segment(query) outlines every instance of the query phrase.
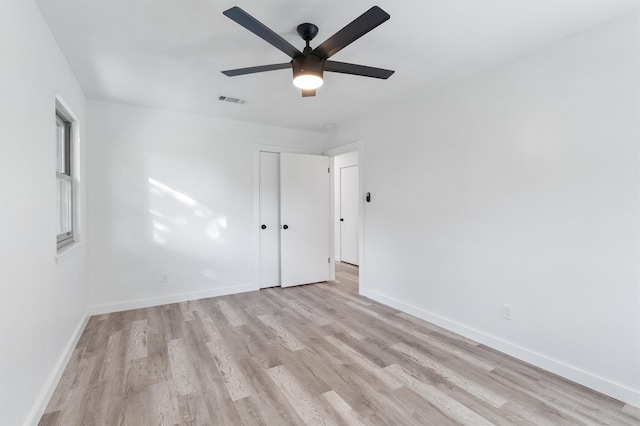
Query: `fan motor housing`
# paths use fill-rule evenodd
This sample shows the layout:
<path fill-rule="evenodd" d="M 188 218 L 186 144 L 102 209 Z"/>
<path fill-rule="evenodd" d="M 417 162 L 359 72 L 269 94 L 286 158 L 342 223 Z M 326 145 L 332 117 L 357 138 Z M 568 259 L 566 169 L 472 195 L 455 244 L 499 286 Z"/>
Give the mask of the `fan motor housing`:
<path fill-rule="evenodd" d="M 311 54 L 307 55 L 300 55 L 292 59 L 293 73 L 293 77 L 295 78 L 300 75 L 315 75 L 321 78 L 323 77 L 323 66 L 324 60 L 318 56 Z"/>

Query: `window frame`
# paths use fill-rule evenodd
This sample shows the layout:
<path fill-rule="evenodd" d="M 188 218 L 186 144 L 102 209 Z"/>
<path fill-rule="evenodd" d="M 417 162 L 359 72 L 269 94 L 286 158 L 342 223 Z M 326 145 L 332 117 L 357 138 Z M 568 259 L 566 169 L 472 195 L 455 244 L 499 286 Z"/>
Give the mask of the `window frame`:
<path fill-rule="evenodd" d="M 74 235 L 75 219 L 74 204 L 75 198 L 73 165 L 73 144 L 74 120 L 66 108 L 56 101 L 55 118 L 56 118 L 56 128 L 60 122 L 64 127 L 63 156 L 63 162 L 64 166 L 61 173 L 56 165 L 56 185 L 60 179 L 68 182 L 70 194 L 68 210 L 70 214 L 70 230 L 56 235 L 57 251 L 75 242 Z M 56 135 L 56 161 L 59 161 L 58 142 Z M 59 215 L 61 211 L 60 199 L 58 201 L 57 210 Z"/>

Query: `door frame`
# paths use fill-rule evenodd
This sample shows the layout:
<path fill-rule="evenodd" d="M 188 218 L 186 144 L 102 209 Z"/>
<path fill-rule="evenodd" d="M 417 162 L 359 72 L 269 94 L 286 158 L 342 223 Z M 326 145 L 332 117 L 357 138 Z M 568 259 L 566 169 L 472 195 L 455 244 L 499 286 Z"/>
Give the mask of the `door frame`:
<path fill-rule="evenodd" d="M 251 246 L 253 262 L 253 282 L 252 284 L 253 290 L 260 290 L 260 207 L 259 201 L 260 199 L 259 187 L 260 189 L 260 152 L 285 153 L 313 154 L 312 150 L 308 148 L 281 146 L 260 144 L 253 144 L 252 148 L 253 196 L 253 206 L 252 231 L 251 236 L 252 242 Z"/>
<path fill-rule="evenodd" d="M 331 213 L 332 213 L 330 242 L 331 246 L 331 260 L 330 279 L 335 281 L 335 220 L 333 216 L 335 209 L 335 181 L 337 174 L 335 171 L 334 157 L 346 153 L 356 151 L 358 152 L 358 161 L 359 171 L 358 176 L 359 196 L 359 231 L 358 235 L 359 243 L 359 294 L 363 293 L 363 288 L 366 284 L 366 259 L 364 251 L 365 232 L 364 221 L 365 215 L 364 184 L 365 154 L 364 141 L 358 140 L 356 141 L 324 150 L 322 154 L 330 157 L 331 183 Z"/>

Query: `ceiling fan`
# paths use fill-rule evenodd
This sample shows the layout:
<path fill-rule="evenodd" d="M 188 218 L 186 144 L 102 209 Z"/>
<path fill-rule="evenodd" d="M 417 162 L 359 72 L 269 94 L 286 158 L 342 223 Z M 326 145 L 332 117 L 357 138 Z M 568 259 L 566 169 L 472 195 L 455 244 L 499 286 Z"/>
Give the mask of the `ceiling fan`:
<path fill-rule="evenodd" d="M 292 58 L 291 62 L 221 71 L 228 77 L 284 69 L 293 68 L 293 83 L 302 90 L 302 97 L 315 96 L 317 88 L 323 84 L 323 72 L 326 71 L 384 79 L 390 77 L 395 71 L 390 70 L 327 60 L 333 55 L 389 19 L 390 15 L 377 6 L 371 8 L 318 46 L 314 50 L 310 46 L 310 42 L 318 34 L 318 27 L 310 23 L 304 23 L 297 26 L 297 31 L 301 38 L 307 43 L 302 52 L 242 9 L 236 6 L 224 11 L 223 14 L 263 39 Z"/>

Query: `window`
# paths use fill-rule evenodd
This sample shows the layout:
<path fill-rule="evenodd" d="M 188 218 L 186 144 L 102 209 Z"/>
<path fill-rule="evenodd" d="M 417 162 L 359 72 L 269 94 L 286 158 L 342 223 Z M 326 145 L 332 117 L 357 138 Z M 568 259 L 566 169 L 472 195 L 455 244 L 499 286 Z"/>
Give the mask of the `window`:
<path fill-rule="evenodd" d="M 57 248 L 59 249 L 74 242 L 73 228 L 73 190 L 72 157 L 71 152 L 72 142 L 72 120 L 70 116 L 61 106 L 57 104 L 56 109 L 56 142 L 57 164 L 56 170 L 57 182 L 57 199 L 58 203 L 57 210 L 58 219 L 57 242 Z"/>

